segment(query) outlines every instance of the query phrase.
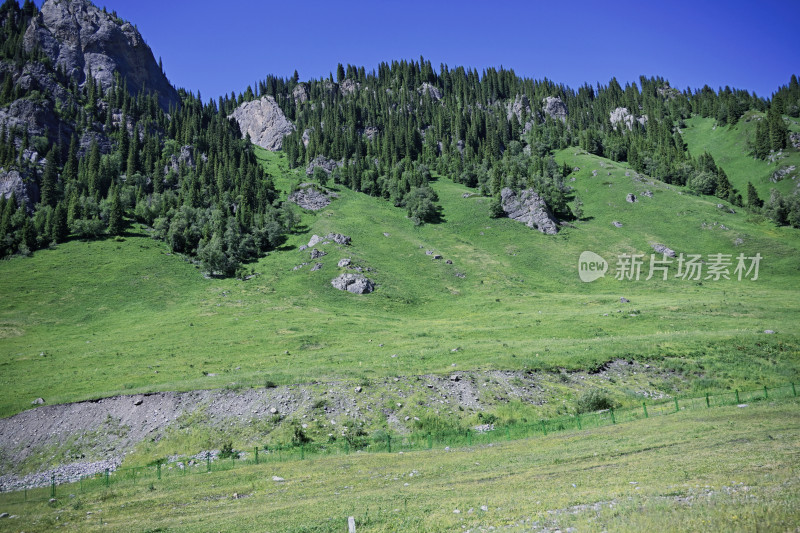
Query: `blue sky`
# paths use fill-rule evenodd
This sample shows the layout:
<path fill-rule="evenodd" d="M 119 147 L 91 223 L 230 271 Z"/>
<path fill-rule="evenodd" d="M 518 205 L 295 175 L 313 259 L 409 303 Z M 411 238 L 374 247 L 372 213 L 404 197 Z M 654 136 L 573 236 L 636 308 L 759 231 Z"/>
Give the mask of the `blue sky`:
<path fill-rule="evenodd" d="M 640 74 L 665 76 L 678 89 L 732 86 L 768 96 L 800 69 L 800 42 L 797 23 L 800 18 L 800 1 L 677 1 L 652 3 L 645 1 L 506 2 L 344 1 L 254 2 L 193 0 L 96 0 L 138 26 L 157 59 L 161 57 L 172 84 L 201 93 L 204 100 L 241 90 L 270 74 L 288 77 L 297 69 L 302 80 L 329 75 L 339 62 L 374 68 L 383 60 L 428 58 L 438 71 L 438 65 L 513 68 L 519 76 L 551 79 L 576 88 L 584 83 L 606 83 L 613 76 L 623 83 L 637 80 Z"/>

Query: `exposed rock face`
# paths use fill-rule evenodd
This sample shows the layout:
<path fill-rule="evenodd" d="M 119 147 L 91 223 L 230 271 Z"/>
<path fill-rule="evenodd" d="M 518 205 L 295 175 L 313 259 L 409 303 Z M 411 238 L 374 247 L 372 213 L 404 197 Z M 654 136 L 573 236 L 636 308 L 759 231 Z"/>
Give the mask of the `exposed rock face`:
<path fill-rule="evenodd" d="M 0 109 L 0 127 L 9 130 L 13 128 L 27 129 L 29 136 L 54 136 L 59 130 L 59 125 L 62 124 L 62 135 L 65 127 L 69 132 L 72 129 L 61 123 L 54 113 L 51 102 L 47 101 L 40 102 L 27 99 L 17 99 L 6 108 Z"/>
<path fill-rule="evenodd" d="M 324 170 L 329 173 L 339 166 L 337 162 L 322 155 L 317 155 L 309 164 L 306 168 L 306 175 L 311 176 L 315 168 L 320 166 Z"/>
<path fill-rule="evenodd" d="M 635 119 L 642 126 L 646 125 L 648 119 L 646 114 L 638 118 L 635 118 L 626 107 L 619 107 L 610 112 L 609 118 L 612 125 L 615 129 L 621 124 L 631 131 Z"/>
<path fill-rule="evenodd" d="M 144 86 L 146 90 L 158 93 L 159 103 L 163 109 L 179 105 L 179 96 L 155 61 L 152 51 L 133 24 L 118 20 L 94 6 L 87 0 L 46 0 L 42 6 L 39 16 L 30 22 L 23 40 L 25 50 L 29 52 L 38 47 L 47 55 L 55 66 L 64 68 L 68 75 L 83 83 L 89 72 L 106 87 L 112 86 L 114 82 L 114 72 L 118 72 L 127 83 L 128 89 L 135 94 Z"/>
<path fill-rule="evenodd" d="M 182 147 L 179 155 L 171 155 L 169 164 L 164 167 L 164 174 L 166 175 L 170 170 L 178 174 L 181 164 L 185 164 L 189 168 L 194 169 L 196 166 L 194 155 L 194 149 L 192 145 L 186 145 Z"/>
<path fill-rule="evenodd" d="M 351 79 L 346 79 L 342 81 L 340 87 L 340 91 L 342 95 L 347 95 L 354 94 L 360 87 L 360 83 L 357 82 Z"/>
<path fill-rule="evenodd" d="M 271 151 L 281 150 L 283 137 L 293 132 L 296 128 L 285 116 L 272 96 L 265 96 L 260 99 L 244 103 L 235 109 L 230 116 L 238 122 L 243 136 L 249 133 L 252 143 Z"/>
<path fill-rule="evenodd" d="M 518 121 L 522 124 L 523 117 L 523 113 L 527 113 L 529 115 L 531 111 L 529 101 L 526 95 L 517 95 L 514 101 L 507 104 L 507 120 L 511 120 L 511 116 L 516 116 Z"/>
<path fill-rule="evenodd" d="M 534 228 L 546 234 L 556 234 L 558 230 L 557 223 L 552 213 L 542 198 L 532 189 L 522 190 L 518 196 L 511 188 L 504 188 L 501 192 L 501 199 L 503 209 L 509 218 L 525 223 L 529 227 Z"/>
<path fill-rule="evenodd" d="M 27 62 L 20 72 L 16 80 L 16 84 L 22 91 L 29 92 L 37 89 L 42 93 L 50 96 L 56 101 L 63 105 L 67 103 L 68 99 L 68 93 L 64 86 L 57 81 L 56 74 L 39 62 Z"/>
<path fill-rule="evenodd" d="M 669 257 L 675 257 L 676 255 L 675 251 L 669 248 L 662 244 L 657 243 L 653 243 L 651 246 L 654 251 L 661 254 L 665 255 Z"/>
<path fill-rule="evenodd" d="M 366 277 L 357 274 L 345 273 L 332 280 L 331 283 L 336 289 L 350 292 L 356 294 L 364 294 L 371 293 L 374 289 L 374 283 Z"/>
<path fill-rule="evenodd" d="M 302 188 L 290 194 L 288 200 L 305 209 L 314 210 L 318 210 L 323 208 L 330 204 L 330 197 L 314 188 L 314 187 L 309 186 L 306 188 Z"/>
<path fill-rule="evenodd" d="M 109 138 L 105 135 L 101 133 L 90 131 L 88 131 L 83 133 L 79 141 L 78 152 L 78 156 L 83 157 L 90 152 L 92 144 L 96 142 L 100 153 L 103 154 L 107 154 L 111 152 L 112 144 Z"/>
<path fill-rule="evenodd" d="M 442 99 L 442 95 L 437 87 L 425 81 L 418 89 L 419 94 L 423 95 L 428 94 L 433 100 L 438 101 Z"/>
<path fill-rule="evenodd" d="M 40 198 L 40 192 L 39 187 L 34 179 L 26 179 L 27 177 L 22 175 L 19 171 L 15 170 L 7 171 L 0 167 L 0 195 L 10 198 L 14 194 L 19 203 L 25 202 L 26 207 L 31 210 L 35 204 L 39 202 Z"/>
<path fill-rule="evenodd" d="M 304 83 L 298 83 L 295 87 L 292 92 L 293 97 L 296 103 L 301 103 L 306 102 L 309 98 L 309 93 L 307 85 Z"/>
<path fill-rule="evenodd" d="M 560 97 L 547 97 L 543 99 L 543 112 L 555 120 L 565 121 L 567 116 L 568 111 L 566 106 Z"/>
<path fill-rule="evenodd" d="M 379 128 L 374 126 L 366 126 L 361 133 L 369 140 L 373 140 L 375 136 L 380 132 Z"/>

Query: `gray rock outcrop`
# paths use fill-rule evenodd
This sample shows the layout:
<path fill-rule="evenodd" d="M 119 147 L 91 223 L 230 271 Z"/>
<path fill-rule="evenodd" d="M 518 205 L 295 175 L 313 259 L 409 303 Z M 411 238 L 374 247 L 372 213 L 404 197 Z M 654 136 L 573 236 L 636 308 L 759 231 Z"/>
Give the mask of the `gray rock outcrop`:
<path fill-rule="evenodd" d="M 566 106 L 560 97 L 554 97 L 550 96 L 543 99 L 543 112 L 555 120 L 565 121 L 567 116 L 568 111 Z"/>
<path fill-rule="evenodd" d="M 100 9 L 87 0 L 46 0 L 43 5 L 38 16 L 32 20 L 24 36 L 23 43 L 26 51 L 30 52 L 36 48 L 41 49 L 55 67 L 62 68 L 79 83 L 84 83 L 89 73 L 105 87 L 113 86 L 115 73 L 119 73 L 122 79 L 127 81 L 127 87 L 135 95 L 144 87 L 146 91 L 157 93 L 160 106 L 165 110 L 180 103 L 178 93 L 168 80 L 156 61 L 151 50 L 138 31 L 131 23 L 123 21 Z"/>
<path fill-rule="evenodd" d="M 643 126 L 647 124 L 647 115 L 644 115 L 638 118 L 635 118 L 626 107 L 618 107 L 611 111 L 610 114 L 609 119 L 612 125 L 616 129 L 619 125 L 623 125 L 630 131 L 633 127 L 634 120 Z"/>
<path fill-rule="evenodd" d="M 195 169 L 196 165 L 194 155 L 194 149 L 192 145 L 186 145 L 181 148 L 181 152 L 177 155 L 174 154 L 170 156 L 170 163 L 164 167 L 164 172 L 165 176 L 170 170 L 178 174 L 181 164 L 185 164 L 189 169 Z"/>
<path fill-rule="evenodd" d="M 366 294 L 371 293 L 374 289 L 374 283 L 366 277 L 357 274 L 345 273 L 332 280 L 331 283 L 336 289 L 350 292 L 356 294 Z"/>
<path fill-rule="evenodd" d="M 0 195 L 9 198 L 14 194 L 18 203 L 24 202 L 27 208 L 31 210 L 35 204 L 39 202 L 40 196 L 40 190 L 38 185 L 35 180 L 22 174 L 17 170 L 7 170 L 0 168 Z"/>
<path fill-rule="evenodd" d="M 346 79 L 341 82 L 339 89 L 342 95 L 349 95 L 353 94 L 360 88 L 361 84 L 351 79 Z"/>
<path fill-rule="evenodd" d="M 637 196 L 632 193 L 628 193 L 626 197 L 626 201 L 630 203 L 634 203 L 638 202 Z"/>
<path fill-rule="evenodd" d="M 504 188 L 501 192 L 501 201 L 502 207 L 509 218 L 525 223 L 529 227 L 534 228 L 546 234 L 556 234 L 558 230 L 557 221 L 543 199 L 532 189 L 526 189 L 517 194 L 511 188 Z"/>
<path fill-rule="evenodd" d="M 230 117 L 238 122 L 243 137 L 249 134 L 252 142 L 261 147 L 271 151 L 279 151 L 282 147 L 283 137 L 293 132 L 296 128 L 285 116 L 272 96 L 265 96 L 257 100 L 243 103 L 232 112 Z"/>
<path fill-rule="evenodd" d="M 308 88 L 306 84 L 301 82 L 296 85 L 292 92 L 293 97 L 296 103 L 301 103 L 306 102 L 309 98 L 309 93 Z"/>
<path fill-rule="evenodd" d="M 311 176 L 315 168 L 319 167 L 329 173 L 339 166 L 339 163 L 322 155 L 317 155 L 309 164 L 306 168 L 306 175 Z"/>
<path fill-rule="evenodd" d="M 438 101 L 442 99 L 442 95 L 438 87 L 434 86 L 427 82 L 425 82 L 419 87 L 418 91 L 420 95 L 428 94 L 432 100 Z"/>
<path fill-rule="evenodd" d="M 330 204 L 331 200 L 329 196 L 322 192 L 311 186 L 307 186 L 306 188 L 301 188 L 293 192 L 288 196 L 288 200 L 305 209 L 314 210 L 319 210 Z"/>
<path fill-rule="evenodd" d="M 675 251 L 669 248 L 662 244 L 658 243 L 651 244 L 652 249 L 658 253 L 665 255 L 669 257 L 676 257 Z"/>
<path fill-rule="evenodd" d="M 507 105 L 507 120 L 511 120 L 511 116 L 516 116 L 518 121 L 522 123 L 524 114 L 529 115 L 531 111 L 529 101 L 526 95 L 517 95 L 513 102 L 509 102 Z"/>
<path fill-rule="evenodd" d="M 0 127 L 10 131 L 12 128 L 27 129 L 29 136 L 46 136 L 58 133 L 60 124 L 62 129 L 66 128 L 71 131 L 70 127 L 60 121 L 54 112 L 51 101 L 35 101 L 23 98 L 14 101 L 7 107 L 0 109 Z"/>

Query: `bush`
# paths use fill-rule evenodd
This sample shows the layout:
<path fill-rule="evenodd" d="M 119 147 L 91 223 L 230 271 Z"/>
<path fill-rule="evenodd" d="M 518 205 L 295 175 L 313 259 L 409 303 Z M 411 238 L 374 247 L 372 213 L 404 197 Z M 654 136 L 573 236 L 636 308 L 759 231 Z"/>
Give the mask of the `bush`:
<path fill-rule="evenodd" d="M 582 393 L 577 401 L 577 409 L 578 413 L 585 413 L 614 408 L 615 403 L 608 395 L 606 391 L 599 389 L 592 389 Z"/>
<path fill-rule="evenodd" d="M 230 458 L 236 456 L 237 452 L 233 449 L 231 440 L 230 442 L 223 443 L 222 447 L 218 456 L 222 459 Z"/>

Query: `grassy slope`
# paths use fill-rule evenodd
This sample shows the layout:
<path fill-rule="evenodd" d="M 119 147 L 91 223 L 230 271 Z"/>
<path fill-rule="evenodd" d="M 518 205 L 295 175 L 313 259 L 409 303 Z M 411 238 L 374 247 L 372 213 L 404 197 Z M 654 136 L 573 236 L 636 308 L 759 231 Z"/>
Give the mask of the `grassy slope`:
<path fill-rule="evenodd" d="M 137 229 L 123 241 L 71 242 L 28 258 L 0 262 L 0 387 L 7 392 L 0 399 L 0 415 L 6 416 L 27 407 L 38 395 L 53 403 L 143 391 L 261 385 L 267 380 L 286 382 L 408 374 L 484 368 L 519 369 L 588 368 L 617 357 L 664 360 L 665 367 L 679 365 L 717 387 L 747 382 L 781 382 L 798 377 L 797 295 L 800 243 L 798 231 L 750 221 L 745 213 L 727 214 L 715 207 L 716 201 L 682 194 L 663 185 L 634 183 L 623 166 L 567 149 L 557 157 L 581 168 L 573 184 L 584 203 L 586 219 L 554 236 L 545 236 L 509 219 L 489 220 L 487 199 L 461 197 L 468 190 L 443 178 L 435 183 L 447 222 L 415 228 L 400 210 L 381 200 L 339 188 L 340 198 L 322 212 L 303 214 L 304 231 L 290 236 L 285 246 L 251 266 L 261 275 L 249 281 L 203 279 L 198 270 Z M 616 253 L 649 253 L 653 241 L 686 253 L 763 254 L 759 281 L 618 281 L 612 278 Z M 337 291 L 328 282 L 340 272 L 335 263 L 343 256 L 375 269 L 370 275 L 380 286 L 373 295 L 359 296 Z M 321 271 L 291 270 L 309 257 L 296 249 L 312 235 L 334 231 L 353 236 L 353 246 L 338 250 L 331 243 Z M 584 249 L 605 255 L 612 269 L 607 277 L 590 284 L 579 282 L 576 261 Z M 292 179 L 282 155 L 259 152 L 284 192 Z M 654 196 L 629 205 L 624 196 L 652 189 Z M 424 251 L 433 249 L 455 264 L 433 261 Z M 766 328 L 780 332 L 773 337 L 761 334 Z M 622 221 L 624 228 L 612 227 L 612 220 Z M 632 303 L 620 305 L 621 295 Z"/>
<path fill-rule="evenodd" d="M 358 454 L 238 468 L 229 472 L 167 477 L 159 481 L 122 485 L 48 503 L 9 504 L 0 494 L 3 509 L 19 517 L 0 521 L 0 531 L 13 531 L 24 523 L 26 530 L 94 531 L 102 529 L 147 531 L 345 531 L 347 516 L 356 516 L 358 532 L 399 531 L 442 531 L 509 526 L 514 530 L 575 527 L 582 531 L 786 531 L 796 527 L 798 514 L 797 442 L 800 437 L 799 402 L 757 403 L 746 408 L 728 407 L 661 416 L 632 423 L 485 446 L 393 454 Z M 286 479 L 283 483 L 272 482 L 272 475 Z M 61 487 L 62 494 L 68 494 L 70 487 Z"/>
<path fill-rule="evenodd" d="M 713 156 L 717 164 L 724 169 L 734 187 L 738 189 L 746 202 L 747 181 L 753 182 L 762 200 L 769 200 L 770 190 L 774 188 L 785 194 L 795 192 L 800 184 L 799 178 L 800 172 L 796 171 L 783 180 L 776 183 L 769 180 L 773 173 L 780 168 L 794 165 L 800 169 L 800 151 L 790 148 L 784 151 L 785 157 L 776 164 L 756 159 L 749 155 L 750 149 L 748 144 L 755 136 L 756 121 L 763 117 L 762 113 L 749 112 L 735 126 L 715 127 L 715 120 L 711 118 L 694 117 L 687 121 L 687 127 L 682 130 L 682 135 L 689 148 L 691 154 L 696 157 L 707 151 Z M 800 131 L 800 123 L 799 119 L 788 118 L 789 131 Z"/>

